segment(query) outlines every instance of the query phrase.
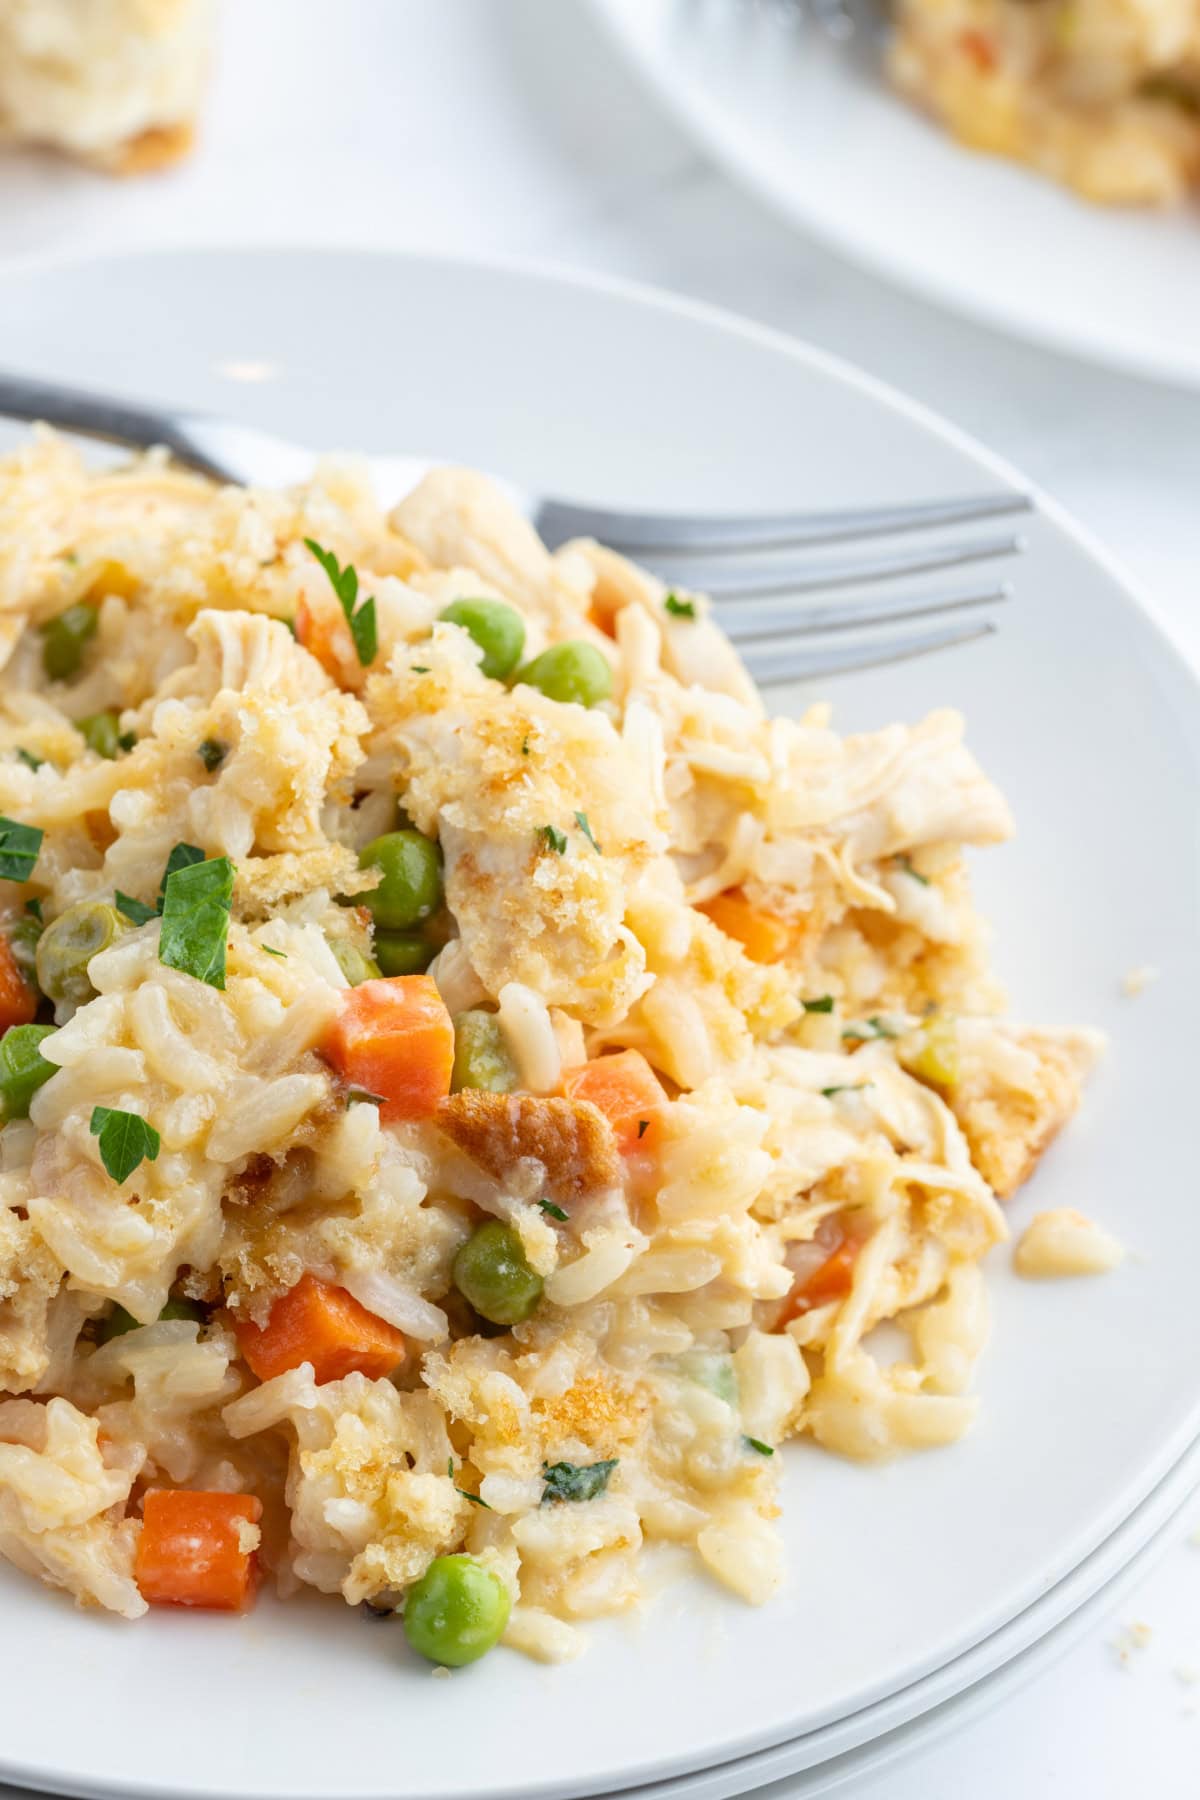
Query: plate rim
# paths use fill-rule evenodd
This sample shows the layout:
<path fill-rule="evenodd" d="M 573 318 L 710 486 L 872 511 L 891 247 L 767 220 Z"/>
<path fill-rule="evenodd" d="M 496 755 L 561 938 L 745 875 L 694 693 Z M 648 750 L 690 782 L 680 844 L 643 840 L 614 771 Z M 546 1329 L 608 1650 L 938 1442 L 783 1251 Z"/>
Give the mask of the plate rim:
<path fill-rule="evenodd" d="M 237 243 L 125 249 L 108 256 L 36 255 L 10 265 L 9 275 L 39 276 L 133 262 L 179 262 L 216 257 L 267 262 L 296 256 L 335 262 L 372 260 L 461 271 L 483 270 L 608 296 L 669 315 L 687 317 L 806 366 L 888 408 L 942 441 L 1006 487 L 1017 486 L 1032 497 L 1039 511 L 1117 588 L 1122 602 L 1138 614 L 1155 647 L 1159 671 L 1181 685 L 1193 706 L 1200 695 L 1200 678 L 1177 647 L 1141 586 L 1121 567 L 1120 562 L 1063 508 L 1006 461 L 936 411 L 847 360 L 795 336 L 710 303 L 621 277 L 596 273 L 533 257 L 294 245 L 244 246 Z M 56 1776 L 15 1766 L 0 1757 L 0 1775 L 26 1786 L 118 1797 L 187 1796 L 189 1800 L 211 1795 L 214 1800 L 255 1800 L 258 1790 L 174 1785 L 102 1778 L 84 1787 Z M 1090 1541 L 1075 1544 L 1061 1576 L 1064 1580 L 1107 1540 L 1152 1494 L 1196 1432 L 1190 1425 L 1179 1427 L 1148 1466 L 1134 1494 Z M 511 1792 L 543 1798 L 594 1793 L 586 1779 L 568 1784 L 546 1781 L 516 1790 L 496 1788 L 497 1800 Z M 689 1772 L 676 1755 L 661 1762 L 644 1762 L 632 1772 L 640 1786 Z M 729 1761 L 788 1742 L 788 1735 L 759 1730 L 738 1742 Z M 987 1631 L 960 1646 L 934 1667 L 943 1670 L 992 1634 Z M 991 1628 L 999 1631 L 1026 1611 L 1021 1607 Z"/>

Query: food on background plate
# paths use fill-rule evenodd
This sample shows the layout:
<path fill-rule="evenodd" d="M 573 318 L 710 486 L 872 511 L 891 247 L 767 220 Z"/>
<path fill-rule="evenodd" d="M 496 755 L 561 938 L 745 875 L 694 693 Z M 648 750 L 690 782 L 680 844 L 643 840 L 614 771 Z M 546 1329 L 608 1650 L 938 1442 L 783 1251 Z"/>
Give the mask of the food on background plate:
<path fill-rule="evenodd" d="M 353 465 L 331 463 L 291 494 L 221 489 L 153 458 L 94 476 L 62 442 L 44 433 L 0 468 L 0 1105 L 0 1552 L 80 1600 L 134 1618 L 153 1603 L 244 1609 L 262 1572 L 285 1594 L 308 1585 L 375 1613 L 400 1611 L 413 1649 L 451 1667 L 504 1642 L 549 1659 L 575 1652 L 582 1622 L 636 1603 L 643 1543 L 675 1541 L 745 1601 L 766 1601 L 782 1579 L 776 1496 L 780 1446 L 798 1434 L 862 1459 L 954 1441 L 975 1416 L 969 1377 L 988 1333 L 982 1259 L 1008 1234 L 1002 1207 L 1076 1106 L 1094 1038 L 1005 1020 L 962 854 L 1009 835 L 1009 810 L 968 752 L 956 713 L 840 738 L 824 706 L 772 720 L 708 609 L 590 541 L 551 554 L 483 477 L 443 469 L 383 517 Z M 902 1360 L 877 1358 L 870 1333 L 888 1319 L 906 1334 Z"/>
<path fill-rule="evenodd" d="M 216 15 L 215 0 L 0 0 L 0 140 L 56 148 L 113 173 L 137 174 L 173 163 L 190 149 L 211 59 Z"/>
<path fill-rule="evenodd" d="M 1095 201 L 1117 204 L 1161 204 L 1180 201 L 1200 183 L 1200 0 L 1152 0 L 1138 7 L 1121 0 L 899 0 L 889 64 L 894 82 L 966 145 L 1024 161 Z"/>

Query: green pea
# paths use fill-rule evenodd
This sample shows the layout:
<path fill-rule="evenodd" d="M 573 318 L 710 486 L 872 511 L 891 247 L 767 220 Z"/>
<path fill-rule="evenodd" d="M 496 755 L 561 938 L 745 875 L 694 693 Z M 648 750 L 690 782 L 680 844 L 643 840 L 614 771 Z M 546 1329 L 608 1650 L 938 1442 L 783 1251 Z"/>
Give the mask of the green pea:
<path fill-rule="evenodd" d="M 458 1554 L 436 1557 L 421 1578 L 407 1591 L 403 1619 L 405 1634 L 414 1650 L 435 1664 L 459 1668 L 478 1659 L 497 1644 L 507 1624 L 510 1608 L 509 1594 L 499 1577 L 470 1555 Z"/>
<path fill-rule="evenodd" d="M 31 915 L 25 915 L 15 921 L 8 930 L 8 941 L 15 961 L 23 977 L 32 985 L 36 985 L 36 952 L 43 928 L 38 919 Z"/>
<path fill-rule="evenodd" d="M 330 949 L 340 969 L 352 988 L 368 980 L 378 978 L 382 972 L 379 963 L 367 955 L 349 939 L 344 937 L 333 937 L 328 940 Z"/>
<path fill-rule="evenodd" d="M 467 1088 L 497 1093 L 511 1093 L 518 1087 L 518 1073 L 506 1043 L 498 1017 L 476 1009 L 458 1014 L 454 1020 L 455 1048 L 450 1091 L 457 1092 Z"/>
<path fill-rule="evenodd" d="M 39 1047 L 46 1038 L 54 1035 L 54 1028 L 48 1025 L 26 1024 L 10 1027 L 0 1039 L 0 1117 L 4 1122 L 27 1117 L 31 1100 L 38 1088 L 56 1072 L 56 1067 L 41 1056 Z"/>
<path fill-rule="evenodd" d="M 95 995 L 87 971 L 91 959 L 112 944 L 129 926 L 114 906 L 100 902 L 80 902 L 70 907 L 45 928 L 38 943 L 36 957 L 37 978 L 44 995 L 56 1002 L 64 1001 L 77 1006 L 85 1003 Z"/>
<path fill-rule="evenodd" d="M 104 1344 L 119 1336 L 141 1328 L 141 1322 L 120 1305 L 114 1303 L 110 1312 L 96 1327 L 96 1336 L 98 1343 Z M 205 1323 L 207 1316 L 206 1310 L 198 1303 L 184 1298 L 168 1300 L 158 1316 L 159 1321 L 168 1320 L 183 1320 Z"/>
<path fill-rule="evenodd" d="M 115 711 L 104 711 L 76 721 L 76 728 L 84 738 L 89 748 L 105 759 L 114 760 L 122 746 L 118 717 Z"/>
<path fill-rule="evenodd" d="M 732 1358 L 728 1353 L 711 1351 L 696 1348 L 680 1354 L 675 1361 L 681 1374 L 712 1393 L 731 1407 L 736 1407 L 738 1400 L 738 1386 Z"/>
<path fill-rule="evenodd" d="M 375 935 L 375 953 L 380 972 L 386 977 L 420 973 L 427 968 L 435 953 L 435 947 L 422 933 L 378 930 Z"/>
<path fill-rule="evenodd" d="M 414 829 L 401 829 L 374 839 L 361 850 L 358 861 L 362 868 L 379 868 L 382 878 L 376 888 L 357 897 L 373 914 L 376 925 L 386 930 L 408 931 L 430 915 L 440 903 L 442 894 L 441 859 L 438 846 Z"/>
<path fill-rule="evenodd" d="M 561 702 L 575 702 L 589 708 L 608 698 L 612 690 L 612 673 L 609 663 L 595 646 L 583 640 L 571 640 L 551 646 L 519 670 L 515 679 L 536 688 L 549 698 Z"/>
<path fill-rule="evenodd" d="M 78 673 L 82 665 L 85 646 L 96 633 L 98 625 L 98 607 L 85 602 L 77 602 L 41 627 L 43 669 L 50 680 L 65 680 Z"/>
<path fill-rule="evenodd" d="M 542 1295 L 543 1281 L 529 1264 L 517 1233 L 499 1220 L 492 1220 L 478 1228 L 457 1253 L 453 1266 L 453 1283 L 476 1312 L 493 1323 L 508 1326 L 522 1321 L 532 1313 Z"/>
<path fill-rule="evenodd" d="M 482 651 L 481 672 L 494 679 L 504 680 L 513 672 L 520 660 L 525 641 L 525 624 L 515 609 L 503 602 L 481 598 L 456 600 L 441 611 L 438 619 L 454 623 L 465 629 Z"/>

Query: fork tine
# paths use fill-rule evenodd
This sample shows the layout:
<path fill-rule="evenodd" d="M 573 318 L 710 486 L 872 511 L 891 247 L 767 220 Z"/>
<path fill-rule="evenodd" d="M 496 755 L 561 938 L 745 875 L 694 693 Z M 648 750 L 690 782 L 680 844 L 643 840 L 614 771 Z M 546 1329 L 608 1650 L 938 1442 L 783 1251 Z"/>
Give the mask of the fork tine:
<path fill-rule="evenodd" d="M 779 548 L 835 542 L 968 522 L 1026 511 L 1033 505 L 1029 496 L 1016 490 L 935 501 L 814 513 L 697 515 L 619 511 L 548 499 L 534 508 L 533 523 L 551 550 L 574 537 L 594 537 L 614 548 L 641 554 Z"/>
<path fill-rule="evenodd" d="M 649 564 L 661 579 L 718 600 L 771 595 L 800 594 L 821 589 L 872 583 L 909 574 L 926 573 L 1019 554 L 1025 546 L 1022 538 L 1013 535 L 891 550 L 887 553 L 837 560 L 806 558 L 801 562 L 769 564 L 756 568 L 746 561 L 664 561 L 652 557 Z"/>
<path fill-rule="evenodd" d="M 715 609 L 718 622 L 735 643 L 748 643 L 774 636 L 785 640 L 941 614 L 1005 602 L 1012 597 L 1007 583 L 943 593 L 919 592 L 876 600 L 843 600 L 829 605 L 791 609 L 777 602 L 745 602 Z"/>
<path fill-rule="evenodd" d="M 743 659 L 750 674 L 762 687 L 819 677 L 823 679 L 838 674 L 871 668 L 914 658 L 939 650 L 960 646 L 992 635 L 996 627 L 988 621 L 893 637 L 880 637 L 833 648 L 796 648 L 790 653 L 778 646 L 760 646 L 747 652 Z"/>

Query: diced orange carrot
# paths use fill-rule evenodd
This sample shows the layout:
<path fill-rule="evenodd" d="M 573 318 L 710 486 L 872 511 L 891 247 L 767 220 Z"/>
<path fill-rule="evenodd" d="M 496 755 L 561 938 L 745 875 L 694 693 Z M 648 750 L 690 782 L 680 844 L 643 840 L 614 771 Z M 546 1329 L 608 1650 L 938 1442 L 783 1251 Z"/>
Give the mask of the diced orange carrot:
<path fill-rule="evenodd" d="M 259 1380 L 268 1380 L 306 1362 L 312 1363 L 317 1383 L 337 1380 L 356 1370 L 375 1380 L 390 1374 L 404 1357 L 405 1339 L 400 1331 L 362 1306 L 351 1294 L 306 1272 L 297 1284 L 275 1302 L 264 1327 L 240 1321 L 236 1328 L 241 1354 Z"/>
<path fill-rule="evenodd" d="M 996 48 L 992 40 L 982 31 L 975 28 L 966 28 L 958 34 L 958 43 L 963 54 L 973 65 L 980 74 L 989 74 L 995 71 L 997 64 Z"/>
<path fill-rule="evenodd" d="M 852 1286 L 855 1263 L 868 1234 L 834 1215 L 822 1221 L 813 1242 L 828 1252 L 824 1258 L 798 1277 L 777 1322 L 777 1329 L 781 1329 L 792 1319 L 833 1301 L 845 1298 Z"/>
<path fill-rule="evenodd" d="M 342 615 L 331 608 L 317 612 L 304 598 L 298 602 L 294 623 L 296 640 L 313 655 L 335 682 L 344 687 L 361 687 L 365 673 L 358 661 L 348 624 Z"/>
<path fill-rule="evenodd" d="M 454 1055 L 454 1025 L 431 976 L 408 975 L 366 981 L 346 993 L 341 1010 L 328 1033 L 323 1052 L 341 1076 L 351 1085 L 381 1099 L 380 1117 L 385 1122 L 431 1117 L 439 1101 L 449 1094 Z"/>
<path fill-rule="evenodd" d="M 152 1604 L 198 1607 L 226 1611 L 245 1611 L 253 1601 L 257 1575 L 255 1550 L 242 1548 L 247 1526 L 256 1526 L 262 1515 L 262 1504 L 253 1495 L 179 1490 L 149 1490 L 144 1497 L 142 1527 L 135 1557 L 135 1578 L 143 1598 Z"/>
<path fill-rule="evenodd" d="M 662 1108 L 668 1100 L 665 1091 L 644 1056 L 637 1050 L 629 1049 L 618 1053 L 602 1055 L 594 1060 L 563 1072 L 563 1089 L 568 1098 L 591 1101 L 608 1118 L 622 1154 L 628 1154 L 637 1148 L 653 1149 L 660 1134 Z"/>
<path fill-rule="evenodd" d="M 36 993 L 21 971 L 8 939 L 0 933 L 0 1033 L 10 1027 L 35 1022 L 38 1002 Z"/>
<path fill-rule="evenodd" d="M 792 945 L 794 934 L 792 926 L 779 916 L 752 905 L 739 890 L 729 890 L 700 905 L 698 909 L 707 915 L 727 935 L 739 942 L 750 959 L 763 964 L 778 962 Z"/>

